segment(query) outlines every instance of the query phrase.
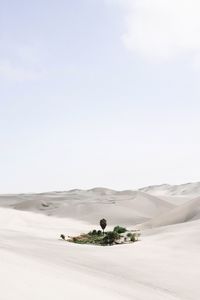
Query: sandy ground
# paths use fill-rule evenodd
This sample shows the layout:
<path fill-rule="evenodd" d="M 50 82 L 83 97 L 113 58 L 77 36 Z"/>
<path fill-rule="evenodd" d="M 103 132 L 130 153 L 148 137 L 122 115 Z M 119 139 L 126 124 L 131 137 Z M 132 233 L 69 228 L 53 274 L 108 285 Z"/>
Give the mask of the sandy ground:
<path fill-rule="evenodd" d="M 101 247 L 71 244 L 57 239 L 60 233 L 72 234 L 87 230 L 91 227 L 84 223 L 67 219 L 62 219 L 4 208 L 0 208 L 0 255 L 1 259 L 0 266 L 1 300 L 27 299 L 31 300 L 46 299 L 52 300 L 77 299 L 103 299 L 170 300 L 195 300 L 200 299 L 200 288 L 199 284 L 200 270 L 200 261 L 199 257 L 200 245 L 200 220 L 151 230 L 144 233 L 140 242 L 130 245 Z"/>
<path fill-rule="evenodd" d="M 200 287 L 199 283 L 200 273 L 200 209 L 199 184 L 190 185 L 149 187 L 142 191 L 124 191 L 120 192 L 99 188 L 86 191 L 76 190 L 65 192 L 57 192 L 38 194 L 4 195 L 0 196 L 0 281 L 1 285 L 0 294 L 0 300 L 32 300 L 101 299 L 116 300 L 120 299 L 143 300 L 200 300 Z M 122 225 L 127 224 L 129 229 L 138 227 L 142 228 L 142 236 L 140 241 L 134 244 L 105 247 L 71 244 L 59 239 L 60 234 L 72 235 L 98 228 L 99 217 L 108 217 L 110 228 L 118 224 Z"/>

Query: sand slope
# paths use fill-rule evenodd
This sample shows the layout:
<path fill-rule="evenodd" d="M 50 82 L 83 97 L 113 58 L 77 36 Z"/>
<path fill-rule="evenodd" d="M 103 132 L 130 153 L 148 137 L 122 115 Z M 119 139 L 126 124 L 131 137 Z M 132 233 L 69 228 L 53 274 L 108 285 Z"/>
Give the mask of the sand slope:
<path fill-rule="evenodd" d="M 186 222 L 191 221 L 198 219 L 200 219 L 200 197 L 198 197 L 194 199 L 189 201 L 188 202 L 160 215 L 160 216 L 153 218 L 149 221 L 148 221 L 143 224 L 139 225 L 139 228 L 151 228 L 168 225 Z"/>
<path fill-rule="evenodd" d="M 178 185 L 172 185 L 166 184 L 151 186 L 145 187 L 140 189 L 140 191 L 141 191 L 154 195 L 177 196 L 200 196 L 200 182 L 197 182 L 193 183 L 189 183 Z"/>
<path fill-rule="evenodd" d="M 200 298 L 199 278 L 200 274 L 200 262 L 199 258 L 200 244 L 200 224 L 199 220 L 185 224 L 171 226 L 154 230 L 142 237 L 142 241 L 132 245 L 109 247 L 84 246 L 66 243 L 57 239 L 57 234 L 64 231 L 69 233 L 86 230 L 88 225 L 75 221 L 55 218 L 33 213 L 1 208 L 0 213 L 0 254 L 1 258 L 0 269 L 1 294 L 2 300 L 28 299 L 33 300 L 44 299 L 53 300 L 57 299 L 62 300 L 71 299 L 75 300 L 88 299 L 124 300 L 128 299 L 147 300 L 196 300 Z"/>
<path fill-rule="evenodd" d="M 128 300 L 195 300 L 200 299 L 199 279 L 200 275 L 200 262 L 199 258 L 200 246 L 200 196 L 193 199 L 193 195 L 198 194 L 198 184 L 181 187 L 161 186 L 146 190 L 151 194 L 141 191 L 117 191 L 101 188 L 96 188 L 89 190 L 73 190 L 66 192 L 55 192 L 36 194 L 0 195 L 0 266 L 1 300 L 33 300 L 44 299 L 53 300 L 57 299 L 62 300 L 70 299 L 77 300 L 83 299 Z M 60 234 L 73 235 L 99 228 L 99 220 L 102 216 L 106 218 L 110 227 L 117 224 L 126 225 L 131 229 L 137 227 L 142 228 L 142 238 L 140 242 L 133 244 L 109 247 L 101 247 L 72 244 L 57 239 Z"/>
<path fill-rule="evenodd" d="M 144 222 L 156 216 L 173 208 L 175 206 L 162 199 L 139 191 L 122 191 L 120 192 L 102 188 L 95 188 L 90 190 L 73 190 L 66 192 L 57 192 L 37 194 L 5 195 L 0 197 L 0 206 L 7 207 L 11 207 L 20 210 L 39 212 L 51 216 L 66 217 L 86 221 L 90 223 L 95 224 L 103 217 L 107 219 L 108 223 L 114 225 L 118 224 L 125 225 L 132 225 Z"/>

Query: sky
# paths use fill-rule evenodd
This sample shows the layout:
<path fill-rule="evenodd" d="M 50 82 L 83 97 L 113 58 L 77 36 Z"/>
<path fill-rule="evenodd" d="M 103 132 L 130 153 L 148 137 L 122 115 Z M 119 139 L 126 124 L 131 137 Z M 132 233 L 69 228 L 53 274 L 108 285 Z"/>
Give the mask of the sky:
<path fill-rule="evenodd" d="M 167 183 L 176 184 L 200 180 L 200 17 L 200 3 L 196 0 L 61 0 L 35 0 L 29 1 L 0 0 L 0 193 L 38 192 L 79 188 L 87 189 L 97 186 L 102 186 L 117 189 L 133 189 L 149 185 Z"/>

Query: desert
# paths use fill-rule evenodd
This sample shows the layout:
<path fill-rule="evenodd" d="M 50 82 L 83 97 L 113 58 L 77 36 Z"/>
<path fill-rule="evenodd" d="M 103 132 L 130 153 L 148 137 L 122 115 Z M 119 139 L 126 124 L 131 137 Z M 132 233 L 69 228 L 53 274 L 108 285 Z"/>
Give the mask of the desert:
<path fill-rule="evenodd" d="M 144 192 L 140 190 L 120 192 L 102 188 L 97 188 L 90 190 L 78 190 L 63 192 L 55 192 L 36 194 L 0 195 L 0 244 L 1 266 L 0 272 L 2 300 L 21 299 L 58 299 L 63 300 L 67 298 L 76 299 L 113 299 L 192 300 L 197 300 L 200 296 L 199 280 L 200 272 L 200 266 L 199 253 L 200 249 L 199 190 L 191 188 L 190 183 L 184 191 L 184 196 L 181 187 L 172 188 L 177 191 L 171 195 L 171 189 L 153 187 Z M 92 228 L 99 228 L 98 222 L 100 217 L 107 218 L 108 228 L 112 228 L 117 223 L 133 229 L 139 227 L 142 233 L 141 240 L 133 244 L 102 247 L 91 245 L 81 245 L 65 242 L 58 238 L 61 232 L 70 235 L 88 231 Z M 185 197 L 186 193 L 188 198 L 187 202 L 181 203 L 176 197 Z M 167 203 L 167 196 L 171 198 Z M 162 199 L 164 193 L 166 198 Z"/>
<path fill-rule="evenodd" d="M 1 0 L 0 5 L 0 300 L 200 300 L 200 143 L 199 139 L 200 119 L 200 1 L 194 0 L 41 0 Z"/>

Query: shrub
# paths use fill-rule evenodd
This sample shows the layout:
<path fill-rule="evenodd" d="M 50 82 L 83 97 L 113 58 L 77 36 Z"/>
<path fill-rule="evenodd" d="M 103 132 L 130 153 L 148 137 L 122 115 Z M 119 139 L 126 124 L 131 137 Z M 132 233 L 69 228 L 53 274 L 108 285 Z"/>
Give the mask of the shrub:
<path fill-rule="evenodd" d="M 137 240 L 136 235 L 137 234 L 133 233 L 130 239 L 133 243 L 134 242 Z"/>
<path fill-rule="evenodd" d="M 126 228 L 119 226 L 115 226 L 117 227 L 114 227 L 113 231 L 118 233 L 119 234 L 126 232 L 128 230 Z"/>
<path fill-rule="evenodd" d="M 63 234 L 61 234 L 60 237 L 61 238 L 64 240 L 65 240 L 65 235 Z"/>
<path fill-rule="evenodd" d="M 98 236 L 101 236 L 102 235 L 102 231 L 100 230 L 98 230 L 97 233 Z"/>
<path fill-rule="evenodd" d="M 105 245 L 110 245 L 114 244 L 114 242 L 120 238 L 120 236 L 117 232 L 113 231 L 109 231 L 109 233 L 108 231 L 102 241 L 102 244 Z"/>
<path fill-rule="evenodd" d="M 127 235 L 127 237 L 131 238 L 132 237 L 132 233 L 129 232 Z"/>
<path fill-rule="evenodd" d="M 97 233 L 97 230 L 93 229 L 95 230 L 89 232 L 88 235 L 93 236 L 93 235 L 97 235 L 98 231 Z"/>

